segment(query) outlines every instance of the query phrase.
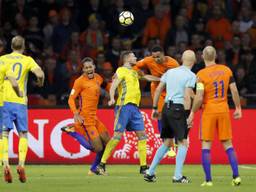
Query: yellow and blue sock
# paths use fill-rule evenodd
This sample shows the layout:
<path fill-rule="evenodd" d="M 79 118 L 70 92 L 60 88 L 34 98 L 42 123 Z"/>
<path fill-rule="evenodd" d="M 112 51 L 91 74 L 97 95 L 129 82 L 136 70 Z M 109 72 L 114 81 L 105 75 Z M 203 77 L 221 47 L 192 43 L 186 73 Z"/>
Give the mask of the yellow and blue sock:
<path fill-rule="evenodd" d="M 8 141 L 8 137 L 4 136 L 2 137 L 3 147 L 3 164 L 6 166 L 10 165 L 9 164 L 9 160 L 8 147 L 9 149 L 8 143 L 9 145 Z"/>
<path fill-rule="evenodd" d="M 146 166 L 147 164 L 146 160 L 147 154 L 146 146 L 147 142 L 146 138 L 144 137 L 138 141 L 138 149 L 140 164 L 140 166 Z"/>
<path fill-rule="evenodd" d="M 19 165 L 23 167 L 24 167 L 27 153 L 28 149 L 28 142 L 27 138 L 23 137 L 22 136 L 19 140 L 19 144 L 18 148 L 19 152 Z"/>
<path fill-rule="evenodd" d="M 105 164 L 112 153 L 112 152 L 115 148 L 119 142 L 120 140 L 120 138 L 115 138 L 115 137 L 111 139 L 107 144 L 101 160 L 102 161 L 100 162 Z"/>

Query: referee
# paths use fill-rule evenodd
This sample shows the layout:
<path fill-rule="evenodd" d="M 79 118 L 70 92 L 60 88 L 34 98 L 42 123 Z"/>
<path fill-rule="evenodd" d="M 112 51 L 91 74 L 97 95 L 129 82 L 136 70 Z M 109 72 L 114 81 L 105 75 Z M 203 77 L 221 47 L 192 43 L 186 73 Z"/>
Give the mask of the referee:
<path fill-rule="evenodd" d="M 188 50 L 183 53 L 182 58 L 183 65 L 174 69 L 170 69 L 161 77 L 161 81 L 158 86 L 156 90 L 153 102 L 153 107 L 152 118 L 158 118 L 157 105 L 160 95 L 165 86 L 167 93 L 165 99 L 165 103 L 162 114 L 162 127 L 161 138 L 163 139 L 163 143 L 158 149 L 156 153 L 148 171 L 144 176 L 144 180 L 150 182 L 156 182 L 155 170 L 157 166 L 167 152 L 171 145 L 171 141 L 174 137 L 178 143 L 178 152 L 176 158 L 176 162 L 175 173 L 173 177 L 173 183 L 189 183 L 189 179 L 182 175 L 182 170 L 184 162 L 186 157 L 187 151 L 187 140 L 188 128 L 186 120 L 189 114 L 189 110 L 191 105 L 191 97 L 193 97 L 193 89 L 195 85 L 196 81 L 196 76 L 191 70 L 196 60 L 195 54 L 192 50 Z"/>

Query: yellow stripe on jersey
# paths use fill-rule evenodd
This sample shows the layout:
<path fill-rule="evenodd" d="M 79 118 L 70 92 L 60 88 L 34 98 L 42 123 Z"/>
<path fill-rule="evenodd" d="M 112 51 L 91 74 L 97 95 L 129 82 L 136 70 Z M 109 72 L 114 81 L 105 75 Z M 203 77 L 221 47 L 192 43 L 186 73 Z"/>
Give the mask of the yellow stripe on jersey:
<path fill-rule="evenodd" d="M 8 69 L 12 71 L 15 76 L 19 86 L 20 90 L 22 90 L 25 96 L 21 98 L 17 96 L 12 87 L 10 82 L 6 80 L 4 82 L 4 102 L 10 102 L 22 104 L 26 105 L 27 103 L 27 96 L 26 98 L 27 90 L 27 84 L 28 76 L 29 72 L 39 67 L 35 61 L 31 57 L 15 52 L 13 52 L 13 53 L 2 56 L 1 60 L 8 66 Z"/>
<path fill-rule="evenodd" d="M 124 67 L 119 67 L 116 72 L 117 77 L 122 80 L 119 86 L 118 87 L 118 94 L 117 105 L 122 106 L 122 105 L 126 105 L 128 103 L 132 103 L 137 105 L 138 106 L 139 106 L 141 95 L 139 83 L 139 77 L 137 71 Z"/>

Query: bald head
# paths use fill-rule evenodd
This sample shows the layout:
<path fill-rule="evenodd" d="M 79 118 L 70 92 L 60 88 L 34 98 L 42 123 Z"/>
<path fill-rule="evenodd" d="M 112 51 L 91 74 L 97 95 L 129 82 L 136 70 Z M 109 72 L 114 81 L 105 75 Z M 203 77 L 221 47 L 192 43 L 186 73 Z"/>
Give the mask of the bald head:
<path fill-rule="evenodd" d="M 215 62 L 216 56 L 216 49 L 212 46 L 208 46 L 204 48 L 203 53 L 203 58 L 205 62 Z"/>
<path fill-rule="evenodd" d="M 196 61 L 196 57 L 194 51 L 190 50 L 185 50 L 187 51 L 184 51 L 182 55 L 182 59 L 183 65 L 189 66 L 192 67 Z"/>

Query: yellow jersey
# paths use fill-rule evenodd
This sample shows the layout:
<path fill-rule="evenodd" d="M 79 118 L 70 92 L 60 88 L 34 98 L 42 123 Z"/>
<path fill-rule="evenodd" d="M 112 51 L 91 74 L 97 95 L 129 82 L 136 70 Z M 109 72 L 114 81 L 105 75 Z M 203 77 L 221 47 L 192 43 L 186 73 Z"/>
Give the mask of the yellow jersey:
<path fill-rule="evenodd" d="M 137 105 L 138 107 L 140 102 L 141 97 L 141 93 L 139 83 L 139 77 L 138 73 L 134 69 L 130 69 L 126 67 L 119 67 L 116 72 L 118 79 L 121 79 L 121 82 L 118 87 L 118 96 L 117 105 L 121 106 L 126 104 L 128 103 L 132 103 Z"/>
<path fill-rule="evenodd" d="M 4 90 L 3 91 L 4 86 L 3 88 L 4 84 L 4 80 L 6 76 L 14 76 L 14 74 L 10 71 L 12 70 L 8 70 L 8 67 L 2 60 L 3 57 L 0 57 L 0 107 L 4 106 L 3 105 L 3 98 L 4 94 L 3 96 Z"/>
<path fill-rule="evenodd" d="M 8 68 L 12 71 L 15 76 L 18 83 L 20 89 L 23 93 L 25 97 L 18 97 L 12 87 L 10 82 L 6 80 L 4 82 L 4 102 L 9 102 L 27 105 L 27 95 L 26 97 L 27 91 L 27 81 L 29 72 L 39 67 L 33 58 L 24 55 L 16 52 L 14 52 L 10 54 L 7 54 L 1 57 L 1 61 L 8 66 Z"/>

